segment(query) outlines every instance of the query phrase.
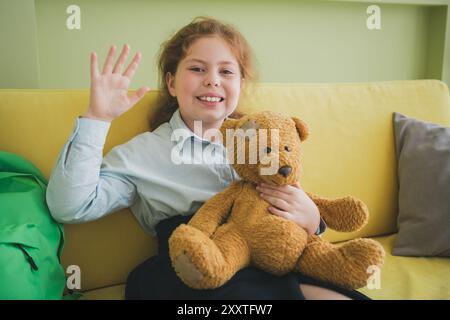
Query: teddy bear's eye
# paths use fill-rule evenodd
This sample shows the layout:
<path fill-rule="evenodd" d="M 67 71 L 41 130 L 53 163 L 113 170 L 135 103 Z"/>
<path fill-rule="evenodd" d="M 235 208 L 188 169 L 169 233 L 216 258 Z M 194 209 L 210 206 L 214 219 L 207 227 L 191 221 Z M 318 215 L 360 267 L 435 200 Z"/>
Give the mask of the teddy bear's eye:
<path fill-rule="evenodd" d="M 266 147 L 265 150 L 265 151 L 267 154 L 271 152 L 271 148 L 270 147 Z"/>
<path fill-rule="evenodd" d="M 284 149 L 289 152 L 291 151 L 291 148 L 287 146 L 285 146 Z"/>

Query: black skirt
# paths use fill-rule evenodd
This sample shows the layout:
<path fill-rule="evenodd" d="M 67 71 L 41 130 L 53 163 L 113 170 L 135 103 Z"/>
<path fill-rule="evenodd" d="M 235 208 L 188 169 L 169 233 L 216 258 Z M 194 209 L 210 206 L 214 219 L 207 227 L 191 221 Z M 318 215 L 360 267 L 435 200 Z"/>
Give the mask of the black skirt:
<path fill-rule="evenodd" d="M 217 289 L 201 290 L 192 289 L 185 285 L 178 277 L 172 267 L 168 251 L 168 239 L 175 228 L 182 223 L 187 223 L 192 216 L 183 216 L 179 215 L 162 221 L 156 227 L 159 245 L 158 254 L 148 259 L 136 267 L 129 275 L 127 279 L 125 294 L 125 299 L 168 300 L 190 300 L 205 299 L 244 300 L 248 299 L 255 300 L 305 300 L 298 284 L 307 284 L 326 288 L 340 293 L 353 299 L 362 300 L 369 300 L 369 298 L 358 291 L 350 290 L 297 273 L 292 273 L 282 276 L 275 276 L 251 266 L 239 271 L 226 283 Z"/>

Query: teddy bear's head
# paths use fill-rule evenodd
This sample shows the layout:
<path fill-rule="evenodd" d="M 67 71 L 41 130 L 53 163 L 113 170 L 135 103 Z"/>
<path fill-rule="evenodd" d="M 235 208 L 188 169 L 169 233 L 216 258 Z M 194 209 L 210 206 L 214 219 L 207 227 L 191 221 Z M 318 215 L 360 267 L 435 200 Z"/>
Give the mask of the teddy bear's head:
<path fill-rule="evenodd" d="M 254 183 L 264 182 L 278 185 L 294 183 L 300 179 L 301 167 L 301 143 L 308 137 L 308 129 L 305 123 L 300 119 L 283 115 L 279 113 L 265 111 L 243 116 L 239 119 L 226 119 L 220 129 L 229 160 L 241 178 Z"/>

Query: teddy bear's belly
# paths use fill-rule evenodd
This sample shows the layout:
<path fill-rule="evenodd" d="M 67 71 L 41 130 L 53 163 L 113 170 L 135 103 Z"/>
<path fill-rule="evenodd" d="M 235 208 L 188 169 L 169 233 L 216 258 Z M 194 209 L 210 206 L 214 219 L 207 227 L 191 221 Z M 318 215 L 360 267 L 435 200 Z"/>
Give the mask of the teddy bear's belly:
<path fill-rule="evenodd" d="M 258 196 L 258 192 L 252 193 L 247 192 L 242 194 L 235 202 L 229 220 L 233 222 L 247 242 L 249 246 L 252 257 L 252 263 L 269 272 L 277 274 L 283 274 L 292 270 L 296 264 L 298 258 L 306 245 L 307 237 L 307 233 L 301 228 L 293 222 L 284 218 L 271 214 L 268 210 L 269 204 Z"/>

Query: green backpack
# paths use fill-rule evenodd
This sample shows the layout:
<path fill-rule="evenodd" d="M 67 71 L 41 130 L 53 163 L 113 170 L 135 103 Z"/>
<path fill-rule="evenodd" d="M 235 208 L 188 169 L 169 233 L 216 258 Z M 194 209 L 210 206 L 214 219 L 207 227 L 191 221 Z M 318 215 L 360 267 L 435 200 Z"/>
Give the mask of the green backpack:
<path fill-rule="evenodd" d="M 32 163 L 20 156 L 0 150 L 0 299 L 62 299 L 66 282 L 64 270 L 60 262 L 64 241 L 64 228 L 52 218 L 46 203 L 45 196 L 47 181 L 40 171 Z"/>

